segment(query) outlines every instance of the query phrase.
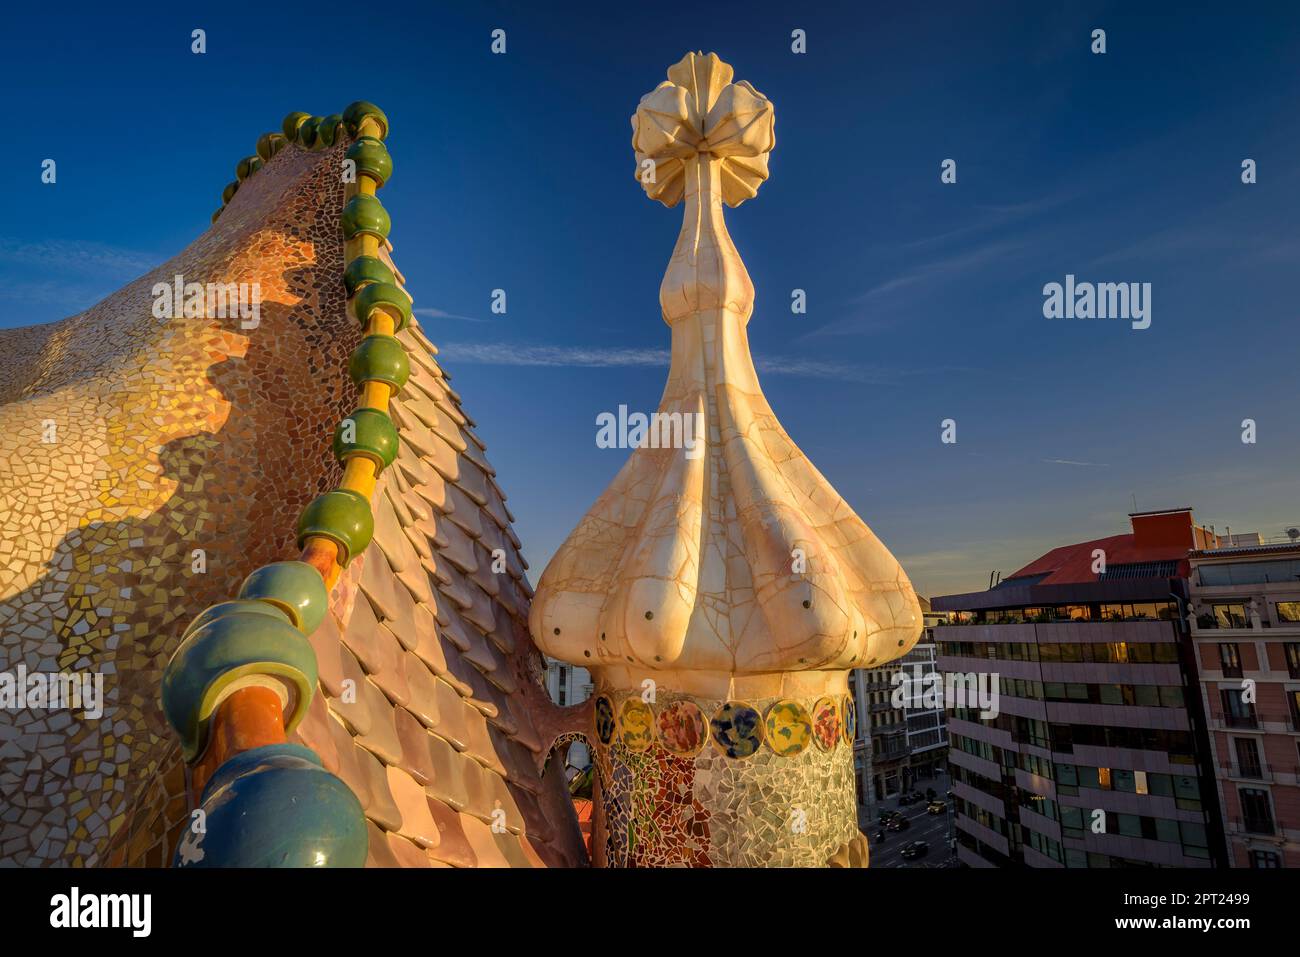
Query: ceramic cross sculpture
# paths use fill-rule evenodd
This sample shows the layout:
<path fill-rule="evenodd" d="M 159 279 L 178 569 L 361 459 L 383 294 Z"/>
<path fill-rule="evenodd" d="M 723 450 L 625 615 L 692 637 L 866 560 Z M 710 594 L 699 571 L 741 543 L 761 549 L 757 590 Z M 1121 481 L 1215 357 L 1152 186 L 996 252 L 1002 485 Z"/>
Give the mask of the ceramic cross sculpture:
<path fill-rule="evenodd" d="M 746 338 L 755 290 L 725 226 L 722 209 L 752 199 L 768 174 L 768 155 L 775 143 L 773 104 L 713 54 L 692 53 L 668 70 L 668 80 L 643 97 L 632 120 L 637 176 L 650 198 L 684 208 L 683 225 L 659 292 L 663 316 L 671 331 L 671 368 L 658 412 L 703 418 L 704 427 L 694 448 L 640 446 L 560 548 L 540 579 L 530 616 L 531 633 L 543 652 L 590 669 L 595 683 L 593 743 L 598 794 L 593 833 L 593 862 L 612 866 L 866 865 L 866 842 L 856 825 L 852 739 L 856 719 L 846 682 L 850 669 L 876 666 L 905 654 L 921 634 L 920 608 L 912 586 L 897 561 L 784 432 L 761 392 Z M 857 433 L 861 409 L 834 412 Z"/>

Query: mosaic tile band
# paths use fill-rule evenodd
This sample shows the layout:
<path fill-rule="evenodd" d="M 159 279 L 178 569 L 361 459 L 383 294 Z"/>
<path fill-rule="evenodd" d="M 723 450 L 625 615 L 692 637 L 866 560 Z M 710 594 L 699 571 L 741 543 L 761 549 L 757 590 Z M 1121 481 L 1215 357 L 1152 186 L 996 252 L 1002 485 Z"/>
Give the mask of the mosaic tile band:
<path fill-rule="evenodd" d="M 606 866 L 826 866 L 853 846 L 856 865 L 865 865 L 865 840 L 858 830 L 851 746 L 842 741 L 838 719 L 843 705 L 828 697 L 807 703 L 784 698 L 732 701 L 663 693 L 651 704 L 639 694 L 608 689 L 597 695 L 593 736 L 599 808 L 592 860 Z M 813 713 L 824 707 L 823 721 L 836 729 L 826 748 L 814 743 Z"/>

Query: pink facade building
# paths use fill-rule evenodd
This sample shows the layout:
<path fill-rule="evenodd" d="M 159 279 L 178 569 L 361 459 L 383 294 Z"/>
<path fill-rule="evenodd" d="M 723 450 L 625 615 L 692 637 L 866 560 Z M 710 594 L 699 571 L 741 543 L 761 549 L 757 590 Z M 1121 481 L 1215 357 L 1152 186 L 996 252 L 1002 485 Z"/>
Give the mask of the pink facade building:
<path fill-rule="evenodd" d="M 1300 543 L 1274 545 L 1259 544 L 1194 551 L 1190 557 L 1191 634 L 1200 675 L 1203 706 L 1209 720 L 1211 754 L 1231 866 L 1265 868 L 1300 866 Z"/>

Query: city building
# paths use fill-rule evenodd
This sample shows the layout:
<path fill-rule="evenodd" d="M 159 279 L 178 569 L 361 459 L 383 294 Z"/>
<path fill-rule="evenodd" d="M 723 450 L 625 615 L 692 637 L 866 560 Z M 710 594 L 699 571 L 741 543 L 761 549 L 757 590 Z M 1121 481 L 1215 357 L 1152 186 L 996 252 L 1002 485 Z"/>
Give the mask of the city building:
<path fill-rule="evenodd" d="M 941 703 L 935 704 L 931 700 L 905 701 L 901 707 L 897 700 L 898 675 L 903 674 L 911 681 L 924 681 L 938 669 L 934 627 L 947 618 L 946 614 L 932 611 L 926 599 L 919 598 L 925 627 L 921 639 L 906 655 L 881 667 L 855 670 L 849 676 L 849 688 L 859 716 L 854 742 L 854 766 L 859 805 L 871 816 L 875 803 L 909 789 L 945 768 L 948 744 L 945 712 Z"/>
<path fill-rule="evenodd" d="M 909 784 L 929 780 L 947 768 L 948 733 L 946 713 L 942 699 L 918 697 L 906 709 Z M 921 642 L 899 661 L 912 679 L 923 686 L 939 673 L 937 657 L 936 629 L 948 619 L 946 613 L 926 610 L 923 603 L 925 628 Z"/>
<path fill-rule="evenodd" d="M 1194 551 L 1190 558 L 1191 631 L 1200 672 L 1203 706 L 1210 720 L 1210 745 L 1231 866 L 1268 868 L 1300 866 L 1300 544 L 1260 544 Z"/>
<path fill-rule="evenodd" d="M 997 678 L 998 700 L 989 711 L 958 701 L 949 706 L 950 766 L 960 861 L 971 866 L 1093 867 L 1152 866 L 1205 867 L 1224 864 L 1226 857 L 1195 660 L 1184 622 L 1189 552 L 1219 544 L 1213 533 L 1195 523 L 1190 508 L 1130 514 L 1131 532 L 1054 549 L 985 591 L 932 599 L 933 609 L 952 613 L 951 623 L 937 627 L 940 669 L 944 674 Z"/>

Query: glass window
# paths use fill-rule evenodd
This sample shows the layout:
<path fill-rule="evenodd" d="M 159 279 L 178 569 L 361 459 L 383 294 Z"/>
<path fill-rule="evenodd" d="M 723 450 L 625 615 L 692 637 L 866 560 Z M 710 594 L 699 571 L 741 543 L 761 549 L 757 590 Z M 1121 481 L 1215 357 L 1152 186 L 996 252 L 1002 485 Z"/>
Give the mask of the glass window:
<path fill-rule="evenodd" d="M 1152 646 L 1153 656 L 1154 663 L 1178 663 L 1179 659 L 1178 651 L 1178 647 L 1175 643 L 1169 642 L 1161 642 Z"/>
<path fill-rule="evenodd" d="M 1280 560 L 1261 562 L 1238 562 L 1223 564 L 1203 565 L 1198 568 L 1201 584 L 1207 586 L 1254 584 L 1277 582 L 1293 582 L 1300 577 L 1300 560 Z"/>
<path fill-rule="evenodd" d="M 1234 738 L 1233 742 L 1237 760 L 1237 767 L 1242 776 L 1260 778 L 1262 770 L 1257 743 L 1253 738 Z"/>
<path fill-rule="evenodd" d="M 1174 686 L 1162 686 L 1160 689 L 1160 697 L 1162 706 L 1172 708 L 1185 706 L 1185 701 L 1182 688 Z"/>
<path fill-rule="evenodd" d="M 1190 857 L 1209 858 L 1207 832 L 1204 824 L 1193 822 L 1179 822 L 1180 831 L 1184 853 Z"/>
<path fill-rule="evenodd" d="M 1117 684 L 1103 684 L 1099 686 L 1099 695 L 1100 703 L 1116 705 L 1125 704 L 1124 697 L 1121 686 Z"/>
<path fill-rule="evenodd" d="M 1290 677 L 1295 678 L 1300 678 L 1300 642 L 1287 642 L 1284 646 L 1285 657 L 1288 670 Z"/>
<path fill-rule="evenodd" d="M 1218 644 L 1221 669 L 1225 677 L 1242 677 L 1241 660 L 1237 643 L 1222 642 Z"/>
<path fill-rule="evenodd" d="M 1197 810 L 1201 808 L 1199 781 L 1193 777 L 1176 775 L 1172 777 L 1176 806 L 1185 810 Z"/>
<path fill-rule="evenodd" d="M 1173 796 L 1173 786 L 1172 781 L 1169 775 L 1157 773 L 1146 773 L 1146 777 L 1147 785 L 1151 794 L 1159 796 Z"/>
<path fill-rule="evenodd" d="M 1143 837 L 1141 821 L 1138 815 L 1123 813 L 1112 814 L 1117 832 L 1123 836 L 1134 837 Z"/>
<path fill-rule="evenodd" d="M 1245 628 L 1247 619 L 1245 607 L 1243 603 L 1216 603 L 1211 606 L 1216 628 Z"/>
<path fill-rule="evenodd" d="M 1254 705 L 1244 700 L 1242 689 L 1220 689 L 1220 694 L 1224 720 L 1229 726 L 1240 727 L 1252 727 L 1256 725 Z"/>
<path fill-rule="evenodd" d="M 1271 807 L 1267 791 L 1251 788 L 1240 788 L 1239 793 L 1245 830 L 1252 833 L 1270 834 L 1274 833 Z"/>

